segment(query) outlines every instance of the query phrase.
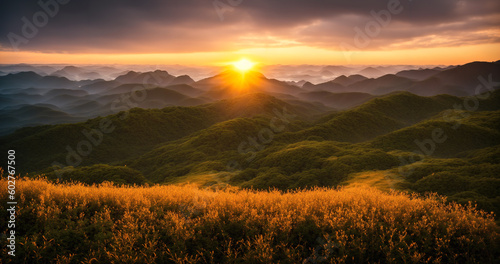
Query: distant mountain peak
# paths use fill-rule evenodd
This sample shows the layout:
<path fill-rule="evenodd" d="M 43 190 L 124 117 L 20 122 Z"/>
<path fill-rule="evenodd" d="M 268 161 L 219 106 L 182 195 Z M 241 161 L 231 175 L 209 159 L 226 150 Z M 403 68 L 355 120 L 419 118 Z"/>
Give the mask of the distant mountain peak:
<path fill-rule="evenodd" d="M 168 84 L 170 85 L 187 84 L 191 84 L 195 82 L 189 75 L 181 75 L 179 76 L 178 76 L 173 80 Z"/>
<path fill-rule="evenodd" d="M 167 72 L 169 71 L 161 70 L 158 69 L 153 72 L 155 73 L 168 74 L 171 75 Z"/>
<path fill-rule="evenodd" d="M 7 76 L 26 78 L 41 78 L 42 76 L 32 71 L 22 71 L 24 72 L 12 73 L 8 74 Z"/>
<path fill-rule="evenodd" d="M 160 86 L 166 86 L 171 84 L 176 78 L 176 77 L 163 70 L 156 70 L 149 72 L 140 72 L 130 71 L 123 75 L 118 76 L 115 80 L 119 82 L 126 83 L 154 84 Z M 188 84 L 192 83 L 192 79 L 185 78 Z M 177 79 L 177 82 L 172 84 L 177 84 L 183 83 L 179 81 L 183 79 Z"/>
<path fill-rule="evenodd" d="M 300 92 L 303 90 L 298 87 L 279 80 L 271 79 L 266 78 L 263 74 L 257 71 L 249 71 L 244 74 L 235 70 L 228 69 L 214 76 L 203 79 L 193 84 L 193 87 L 199 88 L 206 91 L 205 96 L 212 99 L 217 100 L 232 98 L 246 94 L 251 93 L 261 92 L 273 94 L 295 94 Z"/>

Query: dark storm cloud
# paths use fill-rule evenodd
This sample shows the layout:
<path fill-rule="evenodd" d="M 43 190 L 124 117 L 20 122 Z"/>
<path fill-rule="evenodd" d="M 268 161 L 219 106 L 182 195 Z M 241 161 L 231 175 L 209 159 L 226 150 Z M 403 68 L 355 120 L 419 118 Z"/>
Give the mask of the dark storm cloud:
<path fill-rule="evenodd" d="M 21 18 L 25 17 L 30 21 L 44 9 L 35 1 L 3 0 L 0 5 L 0 41 L 1 49 L 7 50 L 12 48 L 8 33 L 13 33 L 29 41 L 23 41 L 11 34 L 10 38 L 18 41 L 19 49 L 49 52 L 177 52 L 214 51 L 258 46 L 259 41 L 282 39 L 288 41 L 286 45 L 305 45 L 336 49 L 341 42 L 352 42 L 355 27 L 363 28 L 366 22 L 372 20 L 371 11 L 378 12 L 387 8 L 388 2 L 397 0 L 353 0 L 347 1 L 301 0 L 218 0 L 230 9 L 216 11 L 213 0 L 147 0 L 143 1 L 121 0 L 58 0 L 67 4 L 58 4 L 59 10 L 53 17 L 47 16 L 47 24 L 39 27 L 36 35 L 30 38 L 23 36 L 22 28 L 25 23 Z M 418 38 L 424 39 L 429 36 L 441 36 L 449 40 L 437 45 L 465 42 L 476 43 L 498 42 L 498 33 L 491 34 L 500 27 L 500 0 L 399 0 L 404 11 L 391 17 L 391 22 L 374 40 L 370 48 L 374 49 L 392 46 L 403 46 L 413 40 L 418 44 Z M 45 3 L 57 0 L 40 0 Z M 222 12 L 224 20 L 219 19 Z"/>

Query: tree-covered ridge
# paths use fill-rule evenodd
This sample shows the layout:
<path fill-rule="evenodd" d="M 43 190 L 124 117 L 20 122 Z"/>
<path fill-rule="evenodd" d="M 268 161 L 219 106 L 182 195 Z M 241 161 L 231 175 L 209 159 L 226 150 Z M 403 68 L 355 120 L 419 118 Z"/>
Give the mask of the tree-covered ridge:
<path fill-rule="evenodd" d="M 352 175 L 372 171 L 386 171 L 399 175 L 402 183 L 392 184 L 396 188 L 424 193 L 430 191 L 449 196 L 459 202 L 478 201 L 481 209 L 499 212 L 497 185 L 498 146 L 500 142 L 498 91 L 479 101 L 475 110 L 455 107 L 471 101 L 474 97 L 457 97 L 446 95 L 423 97 L 404 92 L 379 97 L 353 109 L 318 115 L 317 107 L 283 101 L 265 94 L 253 94 L 194 107 L 169 107 L 162 109 L 134 109 L 111 116 L 92 119 L 84 123 L 26 128 L 2 138 L 2 142 L 17 149 L 26 172 L 43 172 L 49 179 L 78 180 L 88 183 L 106 180 L 121 183 L 177 183 L 191 181 L 206 185 L 232 185 L 241 187 L 262 189 L 277 188 L 282 190 L 318 186 L 339 186 L 351 181 Z M 102 141 L 78 166 L 68 167 L 61 172 L 51 165 L 54 160 L 63 163 L 67 157 L 66 146 L 76 148 L 79 141 L 87 139 L 81 131 L 91 131 L 102 124 L 104 119 L 115 128 L 111 133 L 103 133 Z M 110 172 L 98 179 L 91 175 L 102 171 Z M 460 165 L 445 165 L 457 161 Z M 131 180 L 131 174 L 138 176 Z M 110 166 L 101 167 L 103 163 Z"/>

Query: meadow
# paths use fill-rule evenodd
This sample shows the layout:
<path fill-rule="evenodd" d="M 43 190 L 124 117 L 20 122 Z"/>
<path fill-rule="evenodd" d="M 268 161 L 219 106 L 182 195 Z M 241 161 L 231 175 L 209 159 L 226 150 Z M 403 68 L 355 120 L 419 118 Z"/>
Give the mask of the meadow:
<path fill-rule="evenodd" d="M 492 215 L 471 207 L 447 202 L 444 197 L 433 195 L 422 195 L 391 191 L 385 192 L 371 187 L 315 188 L 289 191 L 241 189 L 237 187 L 217 188 L 203 188 L 193 185 L 145 185 L 139 186 L 119 185 L 108 182 L 90 185 L 79 183 L 55 183 L 42 178 L 31 179 L 25 178 L 16 181 L 16 197 L 18 205 L 16 230 L 17 242 L 16 257 L 3 258 L 3 263 L 496 263 L 499 259 L 498 244 L 500 240 L 499 230 Z M 0 210 L 0 227 L 6 230 L 7 210 Z M 7 190 L 7 180 L 1 179 L 0 190 Z M 2 238 L 2 256 L 6 256 L 6 240 Z M 7 200 L 7 191 L 0 194 L 2 202 Z"/>

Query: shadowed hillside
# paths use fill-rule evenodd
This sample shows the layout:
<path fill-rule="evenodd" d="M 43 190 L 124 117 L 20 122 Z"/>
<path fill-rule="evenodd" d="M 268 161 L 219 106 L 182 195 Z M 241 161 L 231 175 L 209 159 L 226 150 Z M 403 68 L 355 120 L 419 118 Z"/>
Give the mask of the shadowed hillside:
<path fill-rule="evenodd" d="M 93 147 L 92 153 L 82 161 L 81 165 L 86 165 L 106 162 L 116 162 L 139 155 L 159 144 L 189 135 L 194 132 L 208 127 L 219 122 L 239 117 L 250 117 L 258 115 L 274 116 L 276 110 L 282 113 L 286 110 L 298 117 L 304 117 L 320 113 L 316 108 L 309 109 L 302 106 L 295 106 L 263 94 L 256 94 L 194 107 L 169 107 L 162 109 L 151 109 L 147 110 L 138 108 L 112 115 L 105 118 L 99 117 L 82 123 L 26 128 L 21 129 L 10 135 L 0 138 L 0 146 L 9 146 L 24 154 L 18 158 L 26 165 L 23 169 L 27 172 L 48 167 L 55 161 L 61 163 L 66 160 L 68 154 L 67 147 L 76 150 L 78 142 L 92 140 L 88 138 L 99 138 L 98 134 L 102 134 L 102 144 Z M 101 129 L 101 122 L 109 123 L 109 127 L 113 128 L 111 133 L 103 133 L 89 132 Z"/>

